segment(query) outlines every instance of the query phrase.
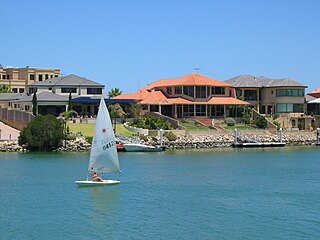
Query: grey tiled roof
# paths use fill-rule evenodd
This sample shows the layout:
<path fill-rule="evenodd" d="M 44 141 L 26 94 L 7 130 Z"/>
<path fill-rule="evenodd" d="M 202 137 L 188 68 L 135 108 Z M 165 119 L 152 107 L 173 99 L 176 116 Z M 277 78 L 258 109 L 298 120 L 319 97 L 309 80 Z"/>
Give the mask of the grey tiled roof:
<path fill-rule="evenodd" d="M 231 84 L 235 87 L 252 87 L 256 88 L 269 87 L 308 87 L 298 82 L 288 78 L 274 79 L 266 77 L 257 77 L 250 75 L 240 75 L 235 77 L 234 77 L 225 81 L 226 82 Z"/>
<path fill-rule="evenodd" d="M 305 95 L 305 98 L 306 102 L 309 102 L 313 100 L 318 99 L 314 97 L 309 95 Z"/>
<path fill-rule="evenodd" d="M 42 92 L 38 92 L 37 95 L 37 101 L 49 101 L 57 102 L 61 101 L 64 102 L 68 101 L 69 96 L 59 95 L 56 94 L 48 91 L 44 91 Z M 18 99 L 16 102 L 32 102 L 33 94 L 27 94 L 29 95 L 25 95 Z"/>
<path fill-rule="evenodd" d="M 27 94 L 25 93 L 0 93 L 0 101 L 8 101 L 18 99 Z"/>
<path fill-rule="evenodd" d="M 100 87 L 104 87 L 104 85 L 100 84 L 82 77 L 77 76 L 77 75 L 72 74 L 70 75 L 64 76 L 52 78 L 53 79 L 48 79 L 44 81 L 38 82 L 33 83 L 28 86 L 32 87 L 43 86 L 47 86 L 51 87 L 54 86 L 85 86 Z"/>

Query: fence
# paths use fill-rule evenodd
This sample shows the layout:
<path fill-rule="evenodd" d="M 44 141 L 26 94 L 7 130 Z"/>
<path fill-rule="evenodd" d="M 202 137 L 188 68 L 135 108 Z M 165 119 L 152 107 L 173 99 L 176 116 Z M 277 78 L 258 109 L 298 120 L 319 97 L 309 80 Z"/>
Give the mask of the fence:
<path fill-rule="evenodd" d="M 21 130 L 25 127 L 26 127 L 28 123 L 32 120 L 34 116 L 31 113 L 18 110 L 11 109 L 5 108 L 0 108 L 0 121 L 14 128 Z"/>

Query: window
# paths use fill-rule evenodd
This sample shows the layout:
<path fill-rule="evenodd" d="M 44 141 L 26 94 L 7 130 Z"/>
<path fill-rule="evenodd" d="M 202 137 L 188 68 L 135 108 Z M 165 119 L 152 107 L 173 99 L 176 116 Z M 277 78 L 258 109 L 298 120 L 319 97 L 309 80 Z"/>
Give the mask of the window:
<path fill-rule="evenodd" d="M 42 74 L 39 74 L 38 77 L 38 81 L 42 81 L 43 79 L 43 78 Z"/>
<path fill-rule="evenodd" d="M 24 92 L 24 88 L 19 88 L 19 93 L 23 93 Z"/>
<path fill-rule="evenodd" d="M 182 87 L 181 86 L 177 86 L 176 88 L 175 86 L 175 94 L 182 94 Z"/>
<path fill-rule="evenodd" d="M 52 87 L 49 87 L 49 90 L 52 90 Z"/>
<path fill-rule="evenodd" d="M 196 86 L 196 98 L 204 98 L 208 97 L 206 95 L 206 86 Z"/>
<path fill-rule="evenodd" d="M 35 75 L 34 74 L 30 74 L 29 79 L 30 80 L 35 80 Z"/>
<path fill-rule="evenodd" d="M 58 77 L 58 75 L 55 75 L 55 77 Z"/>
<path fill-rule="evenodd" d="M 33 93 L 37 92 L 37 88 L 29 88 L 29 94 L 33 94 Z"/>
<path fill-rule="evenodd" d="M 102 94 L 102 88 L 87 88 L 87 94 Z"/>
<path fill-rule="evenodd" d="M 25 110 L 28 111 L 30 110 L 30 106 L 29 105 L 25 105 Z"/>
<path fill-rule="evenodd" d="M 194 116 L 194 105 L 183 105 L 183 109 L 184 117 L 190 116 Z"/>
<path fill-rule="evenodd" d="M 196 116 L 206 116 L 206 105 L 196 105 Z"/>
<path fill-rule="evenodd" d="M 76 93 L 77 91 L 77 89 L 75 88 L 61 88 L 61 93 Z"/>
<path fill-rule="evenodd" d="M 186 96 L 194 97 L 194 86 L 183 86 L 183 94 L 188 95 Z"/>
<path fill-rule="evenodd" d="M 172 93 L 172 87 L 167 87 L 166 90 L 167 94 L 171 95 Z"/>
<path fill-rule="evenodd" d="M 50 75 L 50 78 L 53 78 L 53 75 Z"/>
<path fill-rule="evenodd" d="M 16 88 L 14 88 L 12 89 L 13 93 L 18 93 L 18 89 Z"/>
<path fill-rule="evenodd" d="M 10 79 L 10 75 L 7 75 L 7 79 Z"/>
<path fill-rule="evenodd" d="M 212 87 L 211 93 L 214 95 L 225 95 L 225 88 L 223 87 Z"/>
<path fill-rule="evenodd" d="M 48 79 L 49 77 L 49 75 L 47 74 L 45 74 L 45 79 Z"/>
<path fill-rule="evenodd" d="M 257 96 L 257 90 L 244 90 L 244 99 L 247 100 L 252 100 L 256 101 L 258 99 Z"/>
<path fill-rule="evenodd" d="M 286 104 L 277 104 L 276 107 L 277 113 L 296 113 L 303 112 L 304 108 L 304 105 L 302 104 L 295 104 L 290 103 Z"/>
<path fill-rule="evenodd" d="M 285 96 L 296 97 L 303 97 L 305 95 L 304 90 L 305 89 L 277 89 L 276 92 L 276 96 L 279 97 Z"/>

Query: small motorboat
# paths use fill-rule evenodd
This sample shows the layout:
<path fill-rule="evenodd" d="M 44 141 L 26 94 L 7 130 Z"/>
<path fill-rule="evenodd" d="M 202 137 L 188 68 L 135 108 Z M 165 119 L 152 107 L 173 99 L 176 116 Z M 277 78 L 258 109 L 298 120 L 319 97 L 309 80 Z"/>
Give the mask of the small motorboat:
<path fill-rule="evenodd" d="M 165 150 L 165 148 L 164 146 L 152 145 L 148 145 L 137 143 L 126 143 L 124 144 L 123 144 L 125 151 L 130 152 L 160 152 Z"/>

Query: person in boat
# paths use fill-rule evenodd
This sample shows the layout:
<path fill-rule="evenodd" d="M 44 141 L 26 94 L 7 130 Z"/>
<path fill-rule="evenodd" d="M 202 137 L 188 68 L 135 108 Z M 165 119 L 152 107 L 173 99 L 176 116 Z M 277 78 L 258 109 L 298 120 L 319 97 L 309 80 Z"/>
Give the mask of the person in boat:
<path fill-rule="evenodd" d="M 102 179 L 97 172 L 93 171 L 91 177 L 92 175 L 92 180 L 95 181 L 102 182 L 103 180 Z"/>

